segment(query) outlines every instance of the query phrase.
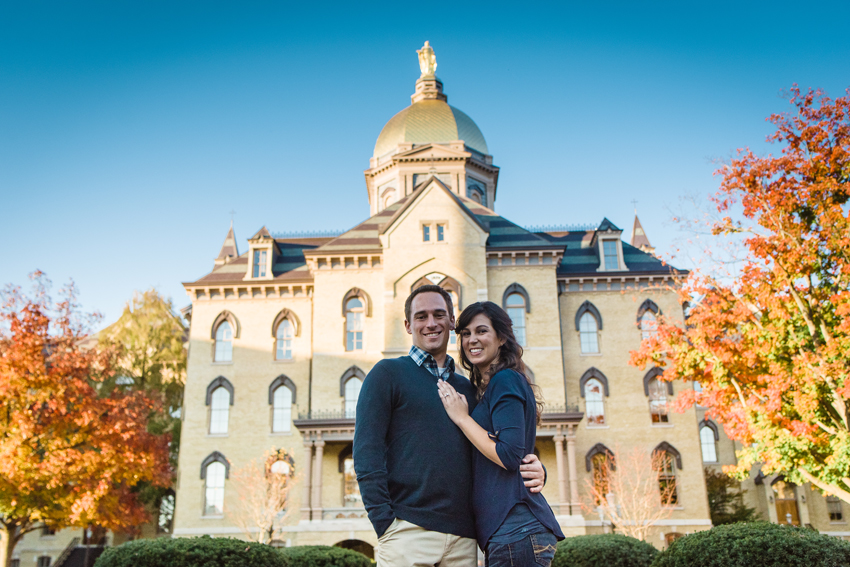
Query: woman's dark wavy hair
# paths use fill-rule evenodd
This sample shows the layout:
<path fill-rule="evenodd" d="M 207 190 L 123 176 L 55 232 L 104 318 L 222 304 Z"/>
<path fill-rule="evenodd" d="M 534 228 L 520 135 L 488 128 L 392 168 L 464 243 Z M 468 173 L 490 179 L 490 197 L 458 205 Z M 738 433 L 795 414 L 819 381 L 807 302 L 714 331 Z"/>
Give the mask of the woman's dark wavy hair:
<path fill-rule="evenodd" d="M 456 321 L 455 331 L 461 339 L 460 357 L 462 366 L 469 372 L 471 381 L 476 388 L 479 398 L 486 389 L 489 378 L 482 376 L 478 368 L 470 362 L 462 345 L 462 331 L 468 327 L 475 316 L 482 314 L 489 318 L 493 329 L 499 339 L 504 339 L 505 343 L 500 347 L 497 360 L 490 366 L 489 377 L 504 369 L 511 369 L 517 371 L 526 378 L 534 394 L 537 408 L 537 419 L 539 424 L 544 404 L 539 389 L 528 377 L 525 364 L 522 360 L 523 351 L 514 334 L 510 317 L 503 309 L 493 302 L 488 301 L 473 303 L 464 309 Z"/>

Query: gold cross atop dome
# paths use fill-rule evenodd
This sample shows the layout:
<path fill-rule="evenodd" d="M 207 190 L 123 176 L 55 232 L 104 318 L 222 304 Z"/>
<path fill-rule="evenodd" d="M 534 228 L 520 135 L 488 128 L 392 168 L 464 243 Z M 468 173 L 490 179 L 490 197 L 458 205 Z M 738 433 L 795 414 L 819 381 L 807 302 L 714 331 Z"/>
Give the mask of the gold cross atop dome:
<path fill-rule="evenodd" d="M 421 73 L 421 78 L 430 77 L 434 77 L 437 66 L 434 49 L 429 45 L 429 41 L 426 40 L 422 48 L 417 51 Z"/>

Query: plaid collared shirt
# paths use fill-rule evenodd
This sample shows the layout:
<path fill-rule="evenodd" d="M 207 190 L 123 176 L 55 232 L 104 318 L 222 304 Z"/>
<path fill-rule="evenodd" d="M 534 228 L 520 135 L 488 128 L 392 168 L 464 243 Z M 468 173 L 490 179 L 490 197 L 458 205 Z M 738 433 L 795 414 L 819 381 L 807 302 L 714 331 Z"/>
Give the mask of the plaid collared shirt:
<path fill-rule="evenodd" d="M 440 379 L 446 380 L 455 372 L 455 364 L 452 356 L 446 355 L 445 367 L 440 375 L 439 368 L 433 356 L 429 353 L 413 345 L 409 351 L 409 355 L 419 367 L 424 366 L 431 374 Z"/>

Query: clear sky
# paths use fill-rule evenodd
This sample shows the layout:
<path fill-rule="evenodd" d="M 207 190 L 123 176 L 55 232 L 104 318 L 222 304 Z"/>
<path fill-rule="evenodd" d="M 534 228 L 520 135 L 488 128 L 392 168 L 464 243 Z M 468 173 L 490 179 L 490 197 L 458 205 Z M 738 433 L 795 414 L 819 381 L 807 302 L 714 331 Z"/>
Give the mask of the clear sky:
<path fill-rule="evenodd" d="M 180 282 L 196 279 L 211 270 L 235 209 L 235 231 L 243 252 L 248 238 L 264 224 L 272 231 L 347 229 L 369 216 L 363 173 L 384 122 L 407 105 L 419 72 L 415 50 L 430 39 L 449 101 L 476 120 L 501 171 L 495 211 L 522 225 L 599 222 L 605 215 L 628 232 L 633 221 L 633 199 L 649 237 L 660 252 L 669 251 L 678 234 L 668 218 L 682 195 L 713 193 L 719 181 L 711 173 L 740 146 L 766 153 L 767 115 L 790 108 L 780 93 L 795 83 L 841 96 L 850 84 L 849 2 L 561 2 L 548 4 L 448 2 L 345 3 L 104 1 L 50 2 L 0 2 L 0 241 L 8 252 L 0 267 L 0 283 L 25 283 L 28 272 L 41 268 L 58 285 L 73 277 L 81 291 L 83 307 L 114 320 L 134 290 L 156 287 L 181 307 L 189 303 Z"/>

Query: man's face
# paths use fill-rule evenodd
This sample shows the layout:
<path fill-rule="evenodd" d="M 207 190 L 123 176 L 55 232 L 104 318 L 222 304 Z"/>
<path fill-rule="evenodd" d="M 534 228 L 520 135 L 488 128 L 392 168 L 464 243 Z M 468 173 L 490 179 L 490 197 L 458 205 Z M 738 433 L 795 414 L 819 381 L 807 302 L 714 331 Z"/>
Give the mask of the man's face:
<path fill-rule="evenodd" d="M 413 344 L 419 348 L 432 354 L 446 352 L 450 334 L 454 327 L 454 318 L 449 316 L 446 303 L 441 294 L 434 292 L 424 292 L 415 296 L 411 304 L 411 321 L 405 321 L 405 328 L 412 336 Z"/>

